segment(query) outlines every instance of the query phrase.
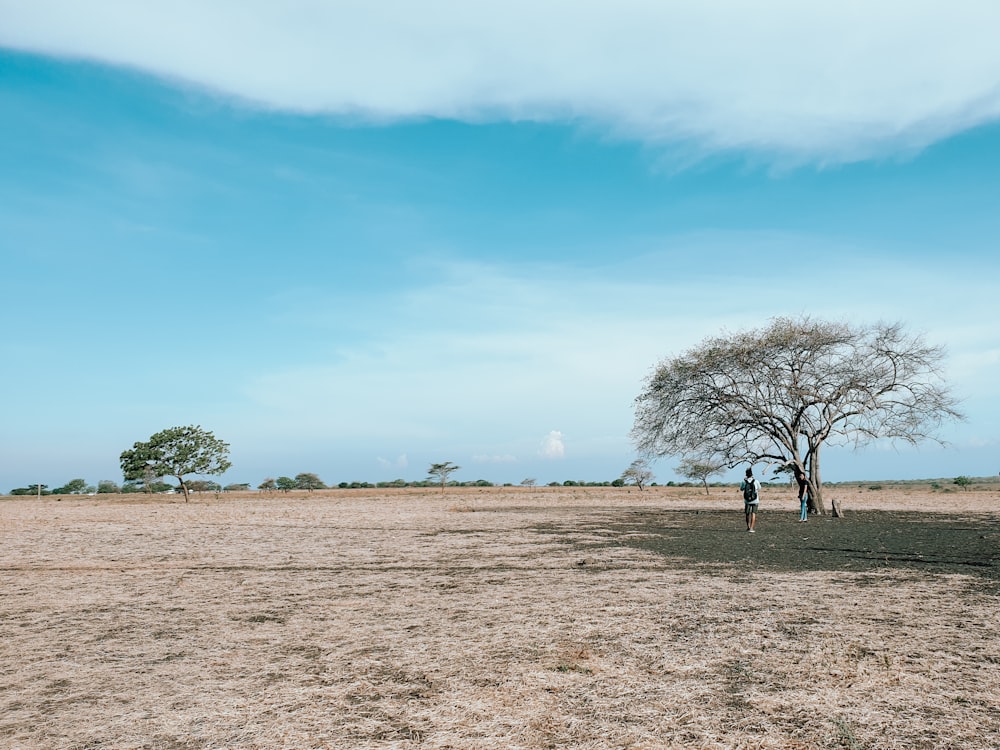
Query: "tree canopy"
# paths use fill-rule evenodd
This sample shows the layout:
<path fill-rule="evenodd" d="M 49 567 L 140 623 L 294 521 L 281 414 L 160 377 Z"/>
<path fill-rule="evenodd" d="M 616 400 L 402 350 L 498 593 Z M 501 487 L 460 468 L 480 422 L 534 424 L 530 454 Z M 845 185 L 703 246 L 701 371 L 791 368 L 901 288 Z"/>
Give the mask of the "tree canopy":
<path fill-rule="evenodd" d="M 197 426 L 168 428 L 155 434 L 147 441 L 135 443 L 132 448 L 122 452 L 120 459 L 123 475 L 126 480 L 148 482 L 151 477 L 159 478 L 169 476 L 177 478 L 187 503 L 189 497 L 189 488 L 184 478 L 187 474 L 205 474 L 214 475 L 223 474 L 231 465 L 229 459 L 229 445 L 215 437 L 212 433 Z"/>
<path fill-rule="evenodd" d="M 914 443 L 935 438 L 935 432 L 946 420 L 962 418 L 940 372 L 944 350 L 906 332 L 901 324 L 852 325 L 804 318 L 776 318 L 763 329 L 710 338 L 692 350 L 657 364 L 636 400 L 636 414 L 632 434 L 640 453 L 650 456 L 676 456 L 733 467 L 741 463 L 798 464 L 808 475 L 811 502 L 824 514 L 820 454 L 825 443 L 859 446 L 880 438 Z M 831 507 L 835 516 L 842 515 L 836 500 Z"/>
<path fill-rule="evenodd" d="M 296 480 L 286 476 L 279 476 L 275 483 L 276 488 L 284 492 L 288 492 L 297 488 Z"/>

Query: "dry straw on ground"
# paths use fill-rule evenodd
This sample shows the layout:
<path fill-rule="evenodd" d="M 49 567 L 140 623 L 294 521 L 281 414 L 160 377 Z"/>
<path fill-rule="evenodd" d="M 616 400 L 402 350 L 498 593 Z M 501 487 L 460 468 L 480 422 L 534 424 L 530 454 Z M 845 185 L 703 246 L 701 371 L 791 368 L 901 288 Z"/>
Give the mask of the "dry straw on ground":
<path fill-rule="evenodd" d="M 854 492 L 843 498 L 847 510 L 870 510 L 870 516 L 797 525 L 794 504 L 783 491 L 767 490 L 758 535 L 744 534 L 738 496 L 718 488 L 711 497 L 676 489 L 491 488 L 447 491 L 352 491 L 276 496 L 135 499 L 7 500 L 0 502 L 0 651 L 0 747 L 33 748 L 188 750 L 198 748 L 1000 748 L 1000 621 L 997 548 L 1000 493 Z M 919 544 L 943 540 L 941 549 L 908 549 L 905 537 L 860 546 L 848 540 L 862 525 L 949 522 Z M 782 556 L 815 552 L 845 565 L 788 567 Z M 685 553 L 688 533 L 706 553 Z"/>

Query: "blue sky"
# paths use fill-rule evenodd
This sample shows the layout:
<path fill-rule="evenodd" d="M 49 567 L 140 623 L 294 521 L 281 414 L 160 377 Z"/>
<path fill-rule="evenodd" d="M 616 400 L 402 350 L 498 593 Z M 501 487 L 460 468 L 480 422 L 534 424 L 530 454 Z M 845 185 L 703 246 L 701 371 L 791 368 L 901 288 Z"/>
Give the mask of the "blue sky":
<path fill-rule="evenodd" d="M 1000 53 L 993 37 L 1000 13 L 993 5 L 960 1 L 944 13 L 932 3 L 848 3 L 818 12 L 793 3 L 731 4 L 722 21 L 693 4 L 624 3 L 429 5 L 290 2 L 89 3 L 0 1 L 0 256 L 4 293 L 0 490 L 40 481 L 119 479 L 119 452 L 168 425 L 200 424 L 232 444 L 234 483 L 314 470 L 327 482 L 424 478 L 430 462 L 450 460 L 464 467 L 454 478 L 513 482 L 614 479 L 631 461 L 632 402 L 653 364 L 720 332 L 763 326 L 772 316 L 807 314 L 859 323 L 897 319 L 948 350 L 946 375 L 969 418 L 945 430 L 948 448 L 875 445 L 860 451 L 831 450 L 824 463 L 827 480 L 989 475 L 1000 471 L 1000 325 Z M 660 482 L 674 478 L 675 459 L 653 466 Z"/>

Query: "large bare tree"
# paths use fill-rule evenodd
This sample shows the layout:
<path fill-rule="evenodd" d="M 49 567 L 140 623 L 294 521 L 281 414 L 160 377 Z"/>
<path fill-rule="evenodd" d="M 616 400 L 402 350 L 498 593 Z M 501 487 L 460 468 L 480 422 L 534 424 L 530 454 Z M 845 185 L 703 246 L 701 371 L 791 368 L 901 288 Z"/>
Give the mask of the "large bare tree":
<path fill-rule="evenodd" d="M 854 325 L 803 318 L 776 318 L 765 328 L 707 339 L 698 347 L 657 364 L 636 401 L 636 415 L 632 435 L 641 454 L 652 456 L 679 456 L 705 462 L 718 461 L 730 467 L 746 462 L 801 466 L 808 475 L 810 496 L 815 512 L 826 514 L 822 493 L 821 448 L 827 443 L 859 446 L 879 438 L 916 443 L 931 438 L 944 421 L 962 418 L 940 372 L 944 350 L 906 332 L 901 324 Z M 838 501 L 831 502 L 833 516 L 842 515 Z"/>

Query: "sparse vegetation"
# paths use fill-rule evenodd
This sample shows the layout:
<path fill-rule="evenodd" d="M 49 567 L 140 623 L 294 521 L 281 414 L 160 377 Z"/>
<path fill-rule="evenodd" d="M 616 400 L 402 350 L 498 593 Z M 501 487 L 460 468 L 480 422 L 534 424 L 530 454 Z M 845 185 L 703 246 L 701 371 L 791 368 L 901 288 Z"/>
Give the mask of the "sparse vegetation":
<path fill-rule="evenodd" d="M 734 532 L 743 517 L 730 498 L 705 497 L 701 487 L 659 489 L 644 496 L 608 488 L 455 489 L 444 503 L 435 487 L 222 495 L 218 502 L 182 506 L 177 496 L 79 497 L 40 512 L 33 497 L 6 500 L 0 536 L 5 663 L 0 744 L 6 747 L 239 747 L 248 750 L 300 747 L 611 748 L 710 747 L 801 748 L 1000 747 L 996 633 L 999 516 L 1000 488 L 952 496 L 949 516 L 929 488 L 904 493 L 887 486 L 872 494 L 862 485 L 837 489 L 855 524 L 811 524 L 805 540 L 794 509 L 765 508 L 767 523 L 755 539 Z"/>

